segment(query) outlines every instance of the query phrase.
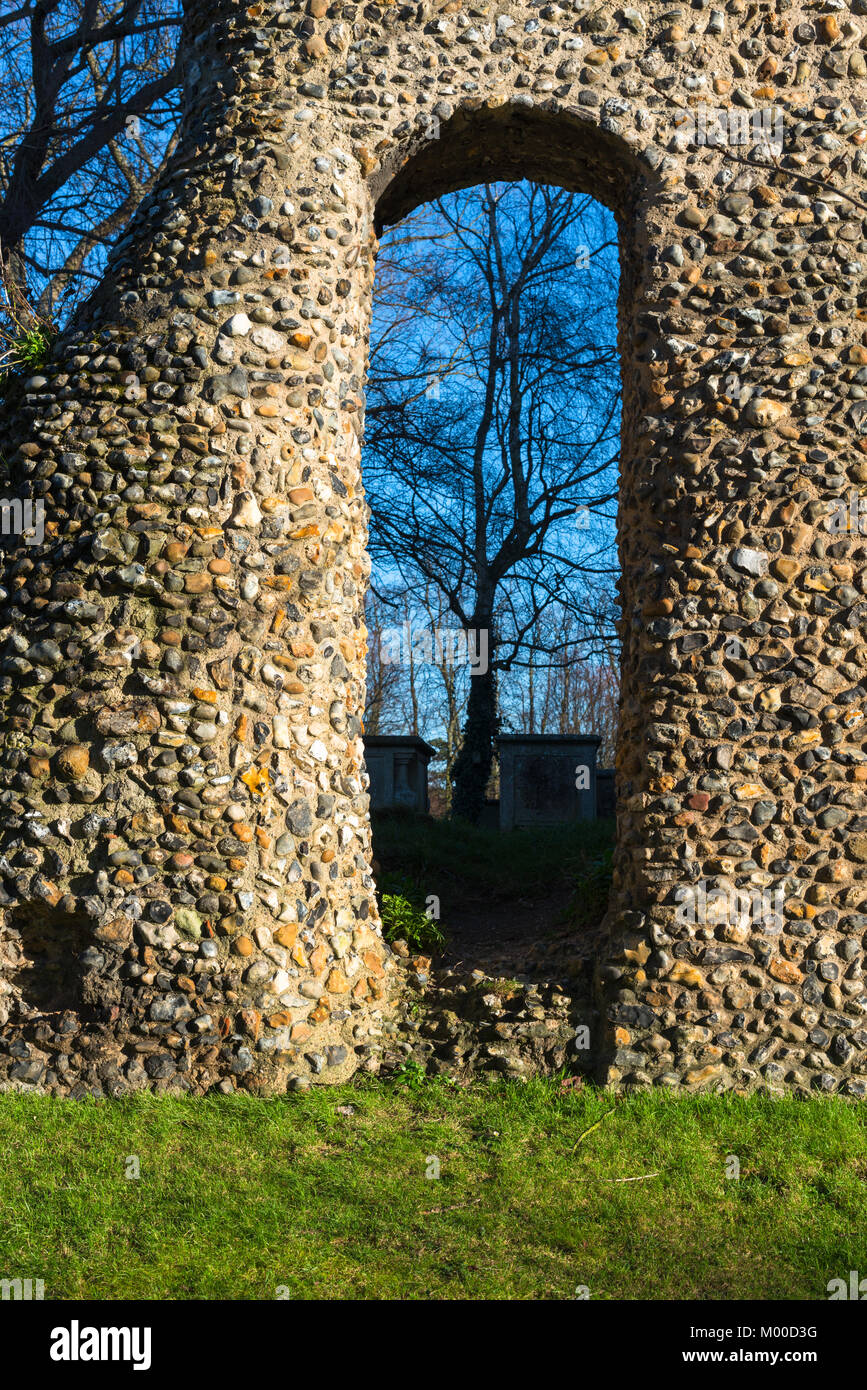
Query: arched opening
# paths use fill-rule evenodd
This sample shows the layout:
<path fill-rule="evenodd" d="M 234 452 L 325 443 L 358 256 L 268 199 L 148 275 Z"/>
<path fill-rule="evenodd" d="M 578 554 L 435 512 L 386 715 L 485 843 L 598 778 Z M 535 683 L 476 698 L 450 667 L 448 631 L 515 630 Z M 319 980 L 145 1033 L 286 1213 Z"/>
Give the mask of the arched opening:
<path fill-rule="evenodd" d="M 499 105 L 463 104 L 451 118 L 441 121 L 434 113 L 427 138 L 412 145 L 401 144 L 384 153 L 370 183 L 375 202 L 375 220 L 377 232 L 397 222 L 421 204 L 466 187 L 484 182 L 525 180 L 587 194 L 609 207 L 622 227 L 631 219 L 649 171 L 619 136 L 606 130 L 589 111 L 585 120 L 575 113 L 512 102 Z"/>
<path fill-rule="evenodd" d="M 601 955 L 601 926 L 611 881 L 613 844 L 613 749 L 616 715 L 609 706 L 609 726 L 592 727 L 606 698 L 616 707 L 616 537 L 623 326 L 617 317 L 631 277 L 630 243 L 643 177 L 618 139 L 578 119 L 512 106 L 466 112 L 433 126 L 422 149 L 397 154 L 375 177 L 377 231 L 383 236 L 377 280 L 386 275 L 392 300 L 375 304 L 363 468 L 372 497 L 373 605 L 367 608 L 371 663 L 377 679 L 365 744 L 373 794 L 374 852 L 387 929 L 437 943 L 409 909 L 443 923 L 446 962 L 472 967 L 484 977 L 553 977 L 566 958 L 588 984 L 590 957 Z M 529 590 L 520 562 L 507 569 L 492 611 L 497 678 L 493 769 L 475 831 L 454 828 L 468 813 L 459 773 L 473 734 L 472 675 L 461 708 L 454 669 L 456 645 L 480 662 L 479 635 L 453 574 L 493 560 L 496 509 L 537 508 L 546 489 L 555 515 L 540 544 L 537 536 L 525 547 L 551 563 L 535 570 L 536 627 L 518 637 Z M 425 825 L 400 814 L 401 801 L 422 817 L 424 766 L 431 759 L 435 817 Z M 445 715 L 424 711 L 426 665 L 445 686 Z M 485 520 L 461 487 L 476 458 Z M 409 703 L 382 717 L 402 678 L 410 687 Z M 521 302 L 521 277 L 535 256 L 540 271 Z M 604 616 L 594 642 L 587 639 L 592 601 Z M 399 257 L 418 294 L 400 297 Z M 420 615 L 428 646 L 413 639 L 413 620 Z M 579 966 L 576 940 L 593 938 Z M 603 676 L 594 708 L 588 685 Z M 505 610 L 513 630 L 499 630 Z"/>

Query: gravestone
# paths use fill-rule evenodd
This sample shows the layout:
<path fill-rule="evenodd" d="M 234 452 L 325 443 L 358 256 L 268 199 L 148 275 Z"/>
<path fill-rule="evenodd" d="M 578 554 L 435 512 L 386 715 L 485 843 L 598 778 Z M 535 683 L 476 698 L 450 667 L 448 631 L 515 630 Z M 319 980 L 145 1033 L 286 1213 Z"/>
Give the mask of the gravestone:
<path fill-rule="evenodd" d="M 596 814 L 598 818 L 613 819 L 616 814 L 616 805 L 614 775 L 614 768 L 596 768 Z"/>

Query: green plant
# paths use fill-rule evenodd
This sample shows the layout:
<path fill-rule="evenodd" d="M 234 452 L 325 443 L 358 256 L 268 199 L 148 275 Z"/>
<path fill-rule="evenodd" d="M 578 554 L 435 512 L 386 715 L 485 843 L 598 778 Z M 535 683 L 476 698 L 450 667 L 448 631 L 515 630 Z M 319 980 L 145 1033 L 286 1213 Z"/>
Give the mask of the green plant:
<path fill-rule="evenodd" d="M 35 371 L 44 366 L 51 348 L 52 336 L 44 326 L 36 326 L 22 331 L 17 336 L 0 327 L 0 380 L 2 375 L 20 369 Z"/>
<path fill-rule="evenodd" d="M 385 938 L 389 943 L 401 939 L 418 952 L 441 952 L 445 945 L 445 936 L 437 921 L 428 915 L 424 890 L 417 880 L 413 880 L 397 875 L 386 875 L 381 882 L 381 913 Z"/>
<path fill-rule="evenodd" d="M 22 369 L 31 372 L 40 369 L 47 360 L 56 331 L 51 321 L 39 314 L 27 300 L 23 291 L 4 276 L 0 264 L 0 383 L 12 372 Z"/>
<path fill-rule="evenodd" d="M 18 365 L 34 369 L 44 365 L 51 345 L 51 339 L 47 331 L 42 326 L 37 326 L 23 332 L 16 343 Z"/>
<path fill-rule="evenodd" d="M 508 998 L 521 988 L 520 982 L 513 978 L 487 978 L 477 982 L 476 987 L 477 991 L 482 994 L 494 994 L 502 998 Z"/>
<path fill-rule="evenodd" d="M 394 1086 L 404 1087 L 413 1092 L 420 1090 L 427 1080 L 425 1069 L 419 1062 L 411 1058 L 405 1061 L 397 1068 L 392 1077 Z"/>
<path fill-rule="evenodd" d="M 400 939 L 404 940 L 409 947 L 421 952 L 441 951 L 446 943 L 444 934 L 436 921 L 403 894 L 382 893 L 381 914 L 385 939 L 390 943 Z"/>

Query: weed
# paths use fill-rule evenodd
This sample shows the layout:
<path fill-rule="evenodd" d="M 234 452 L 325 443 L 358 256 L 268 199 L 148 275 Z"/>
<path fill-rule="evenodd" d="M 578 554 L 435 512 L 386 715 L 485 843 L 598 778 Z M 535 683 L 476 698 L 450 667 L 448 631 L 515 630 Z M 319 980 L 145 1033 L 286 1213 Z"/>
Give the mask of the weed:
<path fill-rule="evenodd" d="M 425 1069 L 418 1061 L 410 1058 L 403 1062 L 392 1075 L 392 1084 L 398 1087 L 403 1087 L 412 1092 L 417 1092 L 428 1080 Z"/>
<path fill-rule="evenodd" d="M 402 939 L 412 949 L 418 952 L 441 952 L 445 944 L 445 936 L 437 922 L 430 918 L 404 895 L 382 894 L 381 914 L 385 939 L 390 943 Z"/>

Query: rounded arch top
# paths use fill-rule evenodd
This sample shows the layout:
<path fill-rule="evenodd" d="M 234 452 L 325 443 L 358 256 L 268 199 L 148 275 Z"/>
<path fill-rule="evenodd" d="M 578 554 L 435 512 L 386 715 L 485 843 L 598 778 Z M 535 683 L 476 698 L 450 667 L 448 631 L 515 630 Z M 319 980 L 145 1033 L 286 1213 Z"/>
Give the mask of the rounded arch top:
<path fill-rule="evenodd" d="M 585 193 L 606 204 L 621 220 L 638 197 L 650 172 L 622 137 L 606 130 L 590 118 L 556 107 L 529 106 L 513 100 L 496 106 L 463 104 L 447 121 L 433 119 L 430 137 L 420 142 L 417 135 L 387 151 L 369 183 L 375 199 L 376 234 L 403 219 L 418 206 L 455 190 L 486 182 L 527 179 Z"/>

